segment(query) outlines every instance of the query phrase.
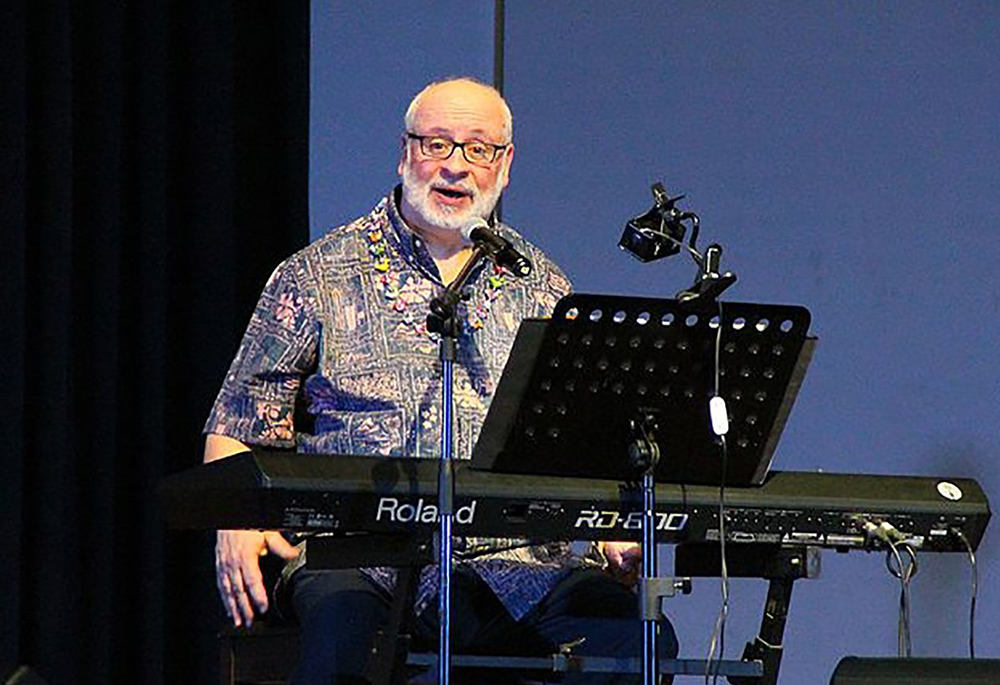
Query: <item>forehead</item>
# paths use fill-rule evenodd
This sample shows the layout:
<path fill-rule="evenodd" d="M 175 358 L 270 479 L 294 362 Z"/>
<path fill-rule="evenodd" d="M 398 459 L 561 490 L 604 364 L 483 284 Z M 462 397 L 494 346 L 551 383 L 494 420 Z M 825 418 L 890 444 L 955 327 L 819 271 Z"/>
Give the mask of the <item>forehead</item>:
<path fill-rule="evenodd" d="M 471 83 L 455 82 L 438 85 L 426 92 L 420 100 L 415 111 L 414 121 L 417 132 L 422 134 L 437 133 L 444 134 L 460 139 L 479 137 L 497 141 L 503 137 L 504 125 L 504 115 L 503 106 L 498 96 L 491 90 Z"/>

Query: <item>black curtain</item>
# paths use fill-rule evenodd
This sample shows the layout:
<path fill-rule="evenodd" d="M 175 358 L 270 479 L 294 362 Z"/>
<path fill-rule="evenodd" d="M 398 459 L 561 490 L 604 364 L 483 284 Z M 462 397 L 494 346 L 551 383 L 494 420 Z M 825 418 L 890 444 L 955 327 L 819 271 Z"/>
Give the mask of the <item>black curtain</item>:
<path fill-rule="evenodd" d="M 309 3 L 240 0 L 185 3 L 162 0 L 101 2 L 6 0 L 0 4 L 0 298 L 0 450 L 0 680 L 18 664 L 28 664 L 52 685 L 83 683 L 216 683 L 215 632 L 223 621 L 212 573 L 212 536 L 207 532 L 168 533 L 155 495 L 161 477 L 200 462 L 202 424 L 265 278 L 279 260 L 307 242 Z"/>

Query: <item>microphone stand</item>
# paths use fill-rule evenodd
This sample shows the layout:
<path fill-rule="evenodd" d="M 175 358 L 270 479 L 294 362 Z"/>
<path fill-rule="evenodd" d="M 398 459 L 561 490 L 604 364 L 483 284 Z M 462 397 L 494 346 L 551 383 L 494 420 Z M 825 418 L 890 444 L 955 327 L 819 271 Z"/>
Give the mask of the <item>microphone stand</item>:
<path fill-rule="evenodd" d="M 440 334 L 439 350 L 442 367 L 442 415 L 441 450 L 438 483 L 439 544 L 438 549 L 439 577 L 439 624 L 438 685 L 449 685 L 451 656 L 450 635 L 452 559 L 453 550 L 452 529 L 454 509 L 454 435 L 454 384 L 453 369 L 457 351 L 457 341 L 460 330 L 459 320 L 455 316 L 458 303 L 462 298 L 465 284 L 486 253 L 482 247 L 476 246 L 468 260 L 454 280 L 446 286 L 444 291 L 429 302 L 430 313 L 427 318 L 427 330 Z"/>

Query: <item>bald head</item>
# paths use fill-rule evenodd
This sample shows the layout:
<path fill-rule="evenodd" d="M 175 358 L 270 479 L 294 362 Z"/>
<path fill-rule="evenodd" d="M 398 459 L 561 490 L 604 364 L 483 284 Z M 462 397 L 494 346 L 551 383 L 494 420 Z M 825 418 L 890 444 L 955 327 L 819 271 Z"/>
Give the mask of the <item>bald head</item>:
<path fill-rule="evenodd" d="M 401 213 L 410 226 L 420 232 L 429 248 L 437 246 L 447 253 L 462 247 L 460 229 L 472 219 L 489 218 L 508 183 L 514 150 L 511 140 L 512 121 L 509 108 L 495 89 L 469 78 L 461 78 L 432 83 L 412 100 L 405 119 L 406 126 L 398 169 L 402 183 Z"/>
<path fill-rule="evenodd" d="M 512 140 L 512 114 L 506 102 L 495 88 L 470 77 L 461 77 L 431 83 L 418 93 L 411 102 L 406 112 L 404 121 L 407 132 L 416 130 L 422 118 L 439 110 L 442 103 L 446 103 L 449 107 L 474 118 L 482 118 L 485 124 L 499 121 L 501 140 L 491 142 L 508 143 Z"/>

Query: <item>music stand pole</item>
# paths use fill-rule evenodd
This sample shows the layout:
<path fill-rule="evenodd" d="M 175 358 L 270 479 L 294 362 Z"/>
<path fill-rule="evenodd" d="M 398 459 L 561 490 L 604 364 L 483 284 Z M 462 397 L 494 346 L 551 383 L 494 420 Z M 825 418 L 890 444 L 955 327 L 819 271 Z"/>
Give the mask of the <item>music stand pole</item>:
<path fill-rule="evenodd" d="M 658 651 L 659 623 L 661 619 L 660 600 L 662 593 L 662 582 L 658 575 L 658 565 L 656 545 L 655 494 L 655 470 L 660 459 L 660 449 L 656 436 L 658 427 L 655 413 L 640 412 L 639 417 L 630 421 L 631 439 L 628 448 L 629 463 L 637 472 L 641 472 L 642 503 L 641 536 L 642 569 L 639 589 L 643 638 L 641 657 L 642 685 L 656 685 L 659 681 L 659 655 Z"/>
<path fill-rule="evenodd" d="M 642 567 L 643 593 L 648 593 L 650 584 L 658 578 L 657 559 L 655 535 L 655 481 L 652 465 L 643 475 L 642 482 L 643 494 L 642 541 L 641 546 L 643 563 Z M 643 642 L 642 657 L 643 685 L 657 685 L 659 678 L 658 640 L 659 616 L 650 616 L 648 596 L 643 596 Z M 659 615 L 659 597 L 657 594 L 655 602 L 655 613 Z"/>

